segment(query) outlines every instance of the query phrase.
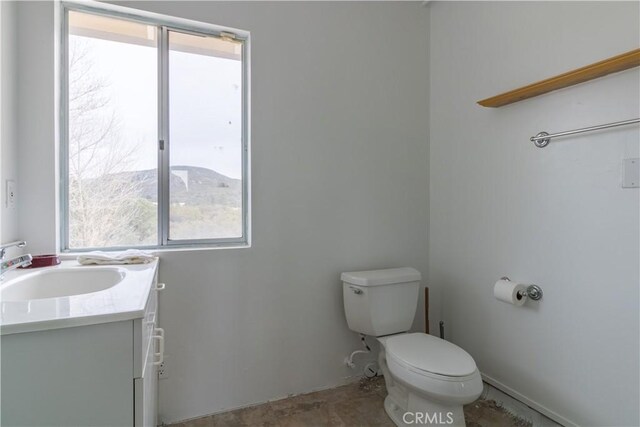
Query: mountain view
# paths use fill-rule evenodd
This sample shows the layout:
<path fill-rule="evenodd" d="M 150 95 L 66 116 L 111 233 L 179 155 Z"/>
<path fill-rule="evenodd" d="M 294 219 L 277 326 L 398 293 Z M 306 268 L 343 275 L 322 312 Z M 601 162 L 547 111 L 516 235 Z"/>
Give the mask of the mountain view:
<path fill-rule="evenodd" d="M 115 241 L 124 246 L 156 245 L 157 236 L 157 169 L 122 172 L 79 181 L 71 179 L 70 188 L 71 221 L 70 240 L 79 246 L 86 247 L 106 246 Z M 170 240 L 192 239 L 196 236 L 205 239 L 241 237 L 242 233 L 242 180 L 231 178 L 206 168 L 189 166 L 176 166 L 171 168 L 170 187 Z M 99 218 L 98 224 L 94 218 Z"/>
<path fill-rule="evenodd" d="M 170 183 L 171 193 L 171 202 L 175 203 L 192 205 L 211 204 L 219 204 L 240 207 L 241 199 L 241 180 L 228 177 L 206 168 L 190 166 L 172 166 L 171 171 Z M 124 172 L 112 175 L 117 180 L 127 180 L 139 184 L 139 195 L 146 200 L 157 201 L 157 169 L 151 169 L 142 171 Z M 99 179 L 110 179 L 103 177 Z"/>

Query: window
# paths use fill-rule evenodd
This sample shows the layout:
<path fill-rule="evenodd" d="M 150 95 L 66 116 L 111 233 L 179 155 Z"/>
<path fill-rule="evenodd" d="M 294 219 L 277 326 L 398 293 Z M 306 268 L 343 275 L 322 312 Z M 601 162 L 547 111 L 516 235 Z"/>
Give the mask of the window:
<path fill-rule="evenodd" d="M 131 15 L 88 8 L 65 8 L 64 50 L 62 96 L 62 250 L 77 250 L 97 248 L 162 247 L 193 245 L 230 245 L 247 243 L 247 193 L 247 114 L 245 40 L 227 32 L 217 32 L 205 25 L 184 27 L 139 17 L 132 20 Z"/>

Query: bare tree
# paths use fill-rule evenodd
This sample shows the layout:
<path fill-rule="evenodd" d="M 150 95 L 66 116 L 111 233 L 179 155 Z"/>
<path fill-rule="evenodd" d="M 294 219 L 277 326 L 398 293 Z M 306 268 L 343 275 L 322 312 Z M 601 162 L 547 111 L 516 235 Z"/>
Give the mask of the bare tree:
<path fill-rule="evenodd" d="M 148 227 L 143 226 L 149 217 L 149 207 L 141 196 L 141 182 L 128 173 L 137 144 L 124 140 L 121 134 L 117 114 L 110 105 L 108 94 L 109 82 L 96 73 L 94 60 L 89 46 L 81 40 L 71 36 L 69 43 L 69 187 L 70 247 L 98 247 L 140 244 L 150 237 Z"/>

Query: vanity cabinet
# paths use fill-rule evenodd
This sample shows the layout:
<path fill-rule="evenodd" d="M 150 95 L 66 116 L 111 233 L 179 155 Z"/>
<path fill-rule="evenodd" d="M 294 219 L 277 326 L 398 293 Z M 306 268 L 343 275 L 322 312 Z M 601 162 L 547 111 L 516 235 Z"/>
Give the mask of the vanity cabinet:
<path fill-rule="evenodd" d="M 158 308 L 157 302 L 158 286 L 154 279 L 144 310 L 144 316 L 132 319 L 72 327 L 1 335 L 1 403 L 0 422 L 2 426 L 87 426 L 137 426 L 154 427 L 157 423 L 157 365 L 162 357 L 164 334 L 157 326 Z"/>

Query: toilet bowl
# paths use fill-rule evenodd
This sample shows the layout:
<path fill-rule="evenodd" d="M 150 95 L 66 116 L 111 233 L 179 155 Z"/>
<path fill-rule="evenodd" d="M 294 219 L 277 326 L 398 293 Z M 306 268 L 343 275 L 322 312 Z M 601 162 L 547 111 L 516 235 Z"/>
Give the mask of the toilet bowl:
<path fill-rule="evenodd" d="M 465 426 L 463 405 L 472 402 L 482 394 L 483 386 L 480 374 L 471 356 L 458 346 L 436 337 L 421 333 L 412 333 L 387 336 L 377 338 L 381 345 L 378 359 L 379 365 L 383 373 L 388 393 L 385 403 L 385 410 L 395 424 L 400 426 L 417 425 L 440 425 Z"/>
<path fill-rule="evenodd" d="M 465 426 L 463 406 L 479 397 L 483 388 L 481 377 L 473 358 L 461 348 L 445 340 L 423 333 L 407 333 L 411 326 L 416 312 L 421 275 L 417 270 L 410 268 L 389 269 L 342 273 L 344 306 L 349 329 L 364 335 L 376 337 L 380 343 L 379 364 L 383 374 L 388 394 L 384 402 L 385 411 L 397 426 L 435 425 Z"/>

